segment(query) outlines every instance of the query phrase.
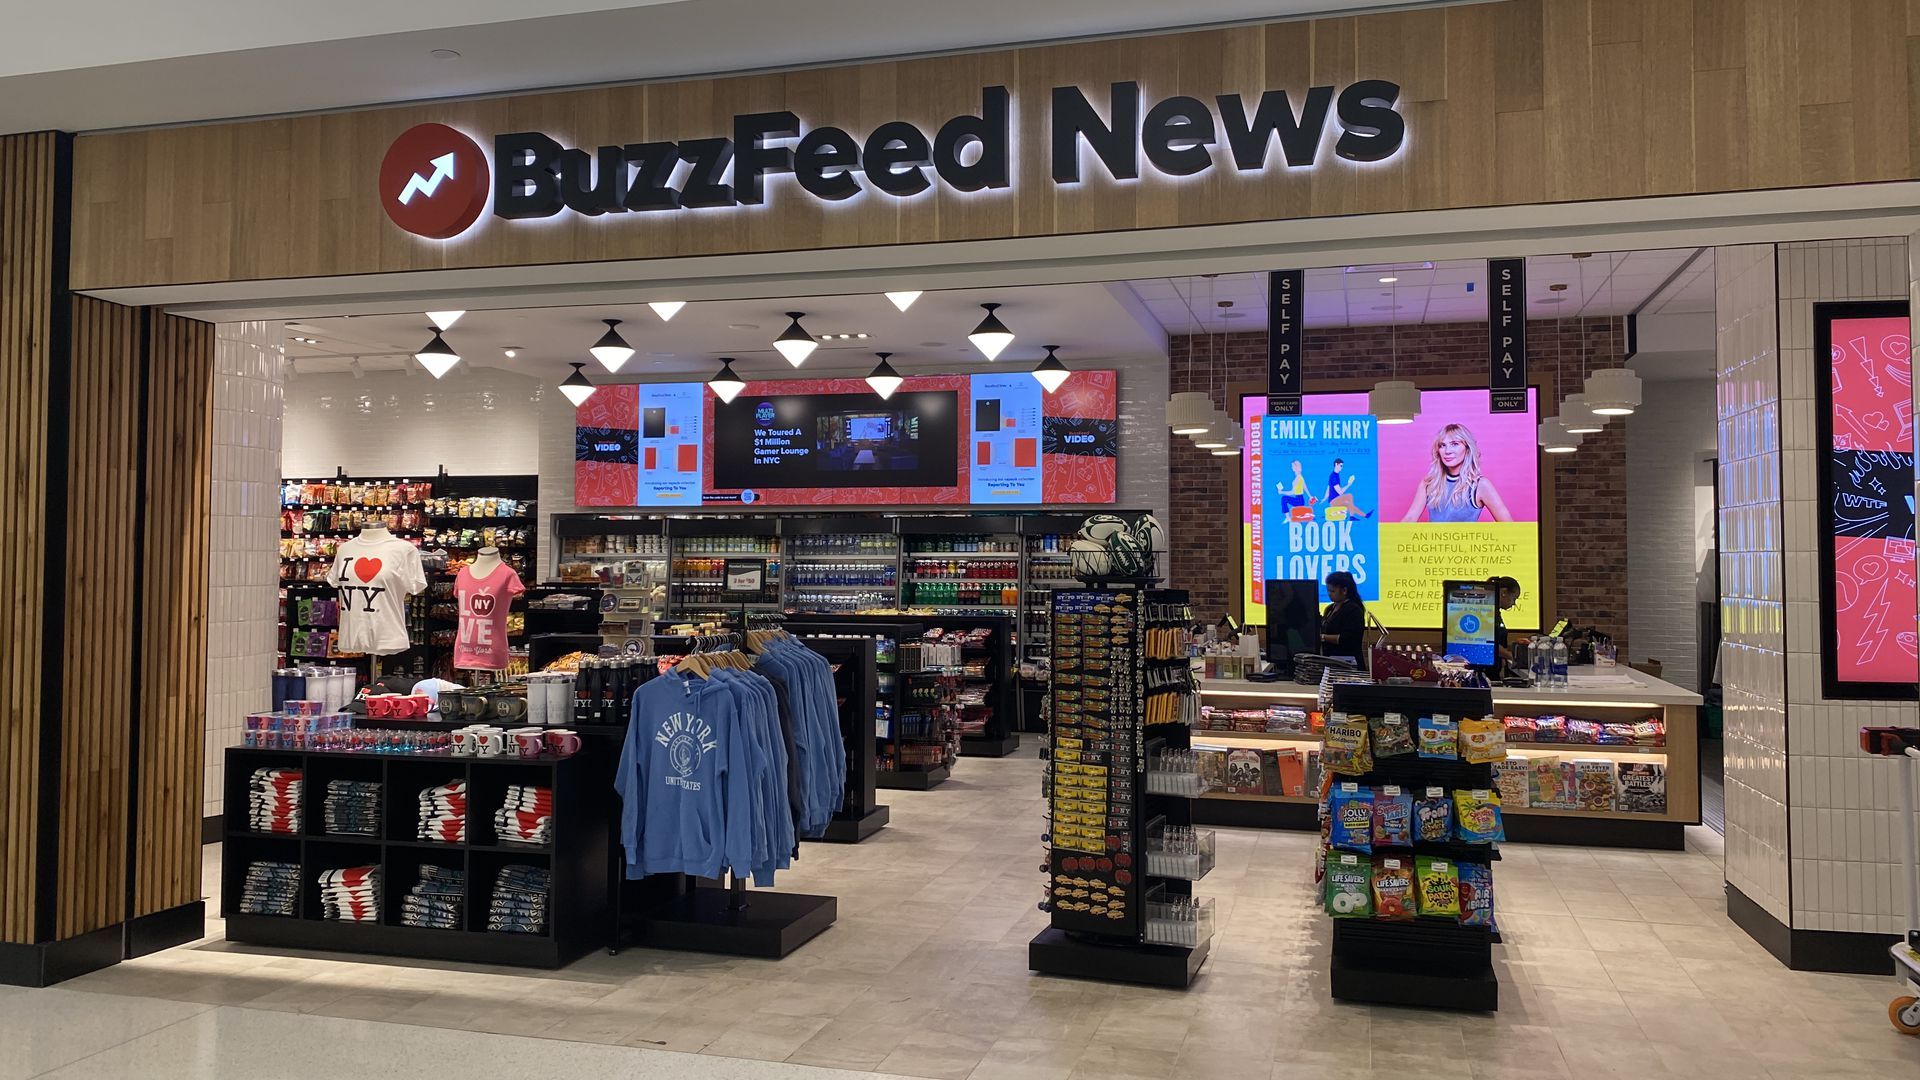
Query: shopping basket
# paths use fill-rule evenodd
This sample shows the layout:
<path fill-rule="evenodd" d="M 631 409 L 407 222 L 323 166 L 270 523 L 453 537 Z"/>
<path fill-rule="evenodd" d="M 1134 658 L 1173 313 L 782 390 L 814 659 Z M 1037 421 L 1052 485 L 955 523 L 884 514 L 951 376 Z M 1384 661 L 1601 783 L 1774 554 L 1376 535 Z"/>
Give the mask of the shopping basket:
<path fill-rule="evenodd" d="M 1894 1026 L 1904 1034 L 1920 1036 L 1920 809 L 1916 805 L 1916 785 L 1920 783 L 1920 728 L 1862 728 L 1861 745 L 1866 752 L 1877 756 L 1900 757 L 1905 765 L 1900 784 L 1904 814 L 1904 841 L 1902 853 L 1907 885 L 1908 929 L 1905 940 L 1890 946 L 1890 952 L 1895 962 L 1895 973 L 1909 992 L 1894 999 L 1889 1008 L 1889 1017 Z"/>

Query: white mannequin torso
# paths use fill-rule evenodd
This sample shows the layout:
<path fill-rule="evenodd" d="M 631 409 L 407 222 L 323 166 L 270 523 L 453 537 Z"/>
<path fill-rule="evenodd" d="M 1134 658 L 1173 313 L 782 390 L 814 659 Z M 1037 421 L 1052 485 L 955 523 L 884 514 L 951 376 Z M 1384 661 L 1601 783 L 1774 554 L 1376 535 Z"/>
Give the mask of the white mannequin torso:
<path fill-rule="evenodd" d="M 486 579 L 500 566 L 502 561 L 497 547 L 483 547 L 479 551 L 470 569 L 471 575 L 477 579 Z"/>

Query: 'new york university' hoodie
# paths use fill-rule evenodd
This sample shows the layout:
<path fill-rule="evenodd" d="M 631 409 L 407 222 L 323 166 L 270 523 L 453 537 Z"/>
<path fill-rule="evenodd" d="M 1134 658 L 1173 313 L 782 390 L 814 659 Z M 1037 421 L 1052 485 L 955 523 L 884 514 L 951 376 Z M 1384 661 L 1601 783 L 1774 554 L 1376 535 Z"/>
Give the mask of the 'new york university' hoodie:
<path fill-rule="evenodd" d="M 629 879 L 673 871 L 717 878 L 728 867 L 745 871 L 755 864 L 753 825 L 757 814 L 753 736 L 743 730 L 735 693 L 713 681 L 672 672 L 646 682 L 634 695 L 627 736 L 615 782 L 622 799 L 622 835 Z"/>

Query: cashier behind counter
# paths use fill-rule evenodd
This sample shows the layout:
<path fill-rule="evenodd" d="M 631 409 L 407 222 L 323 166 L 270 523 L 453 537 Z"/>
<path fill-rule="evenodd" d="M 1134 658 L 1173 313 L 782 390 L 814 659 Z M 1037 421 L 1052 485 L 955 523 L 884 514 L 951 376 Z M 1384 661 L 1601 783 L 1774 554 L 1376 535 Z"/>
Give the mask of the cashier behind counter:
<path fill-rule="evenodd" d="M 1494 637 L 1496 664 L 1496 677 L 1504 677 L 1512 673 L 1514 654 L 1510 646 L 1509 635 L 1502 612 L 1512 608 L 1521 596 L 1521 586 L 1514 577 L 1501 575 L 1490 578 L 1489 583 L 1496 591 L 1496 604 Z"/>

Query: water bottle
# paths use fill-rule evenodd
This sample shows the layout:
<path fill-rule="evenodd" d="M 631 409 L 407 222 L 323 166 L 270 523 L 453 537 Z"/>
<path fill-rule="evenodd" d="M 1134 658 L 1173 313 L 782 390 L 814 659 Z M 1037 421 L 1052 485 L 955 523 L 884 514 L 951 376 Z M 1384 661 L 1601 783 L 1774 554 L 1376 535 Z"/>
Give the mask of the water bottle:
<path fill-rule="evenodd" d="M 1568 668 L 1569 650 L 1565 641 L 1559 638 L 1555 638 L 1552 662 L 1552 681 L 1555 689 L 1563 690 L 1567 688 L 1569 683 Z"/>
<path fill-rule="evenodd" d="M 1530 641 L 1529 650 L 1530 673 L 1535 687 L 1542 689 L 1548 688 L 1550 680 L 1550 651 L 1548 639 L 1540 636 Z"/>

